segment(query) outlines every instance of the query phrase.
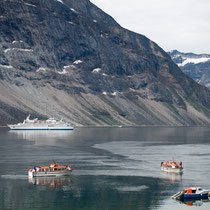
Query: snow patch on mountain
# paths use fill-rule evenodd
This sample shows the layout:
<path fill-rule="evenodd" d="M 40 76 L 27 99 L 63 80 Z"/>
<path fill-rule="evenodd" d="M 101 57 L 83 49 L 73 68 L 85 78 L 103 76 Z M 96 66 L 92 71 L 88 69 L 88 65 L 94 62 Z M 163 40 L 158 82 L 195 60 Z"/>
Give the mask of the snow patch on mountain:
<path fill-rule="evenodd" d="M 23 41 L 22 40 L 18 41 L 14 40 L 12 43 L 12 44 L 19 43 L 23 43 Z"/>
<path fill-rule="evenodd" d="M 0 67 L 9 69 L 14 68 L 13 66 L 9 65 L 4 65 L 0 64 Z"/>
<path fill-rule="evenodd" d="M 67 69 L 68 68 L 73 69 L 71 68 L 76 68 L 76 66 L 69 64 L 71 65 L 63 66 L 63 69 Z"/>
<path fill-rule="evenodd" d="M 74 8 L 70 8 L 71 10 L 72 11 L 76 13 L 78 13 Z"/>
<path fill-rule="evenodd" d="M 68 70 L 75 69 L 76 67 L 77 66 L 71 64 L 69 65 L 63 66 L 63 67 L 62 71 L 57 71 L 58 74 L 67 74 L 68 72 Z M 74 64 L 78 64 L 82 62 L 83 61 L 78 60 L 74 62 Z"/>
<path fill-rule="evenodd" d="M 101 69 L 101 68 L 96 68 L 92 70 L 92 73 L 97 73 L 102 70 Z"/>
<path fill-rule="evenodd" d="M 28 6 L 37 7 L 35 5 L 27 3 L 24 4 Z"/>
<path fill-rule="evenodd" d="M 55 0 L 57 1 L 63 4 L 65 3 L 61 0 Z"/>
<path fill-rule="evenodd" d="M 177 65 L 180 66 L 184 66 L 189 63 L 197 64 L 200 63 L 206 62 L 210 60 L 210 58 L 206 57 L 196 58 L 189 58 L 183 57 L 183 62 Z"/>
<path fill-rule="evenodd" d="M 15 50 L 25 52 L 33 52 L 33 50 L 31 49 L 27 49 L 13 48 L 9 48 L 3 51 L 6 53 L 10 51 L 14 51 Z"/>
<path fill-rule="evenodd" d="M 57 71 L 58 74 L 67 74 L 68 72 L 67 73 L 66 69 L 61 70 L 63 71 Z"/>
<path fill-rule="evenodd" d="M 37 69 L 36 72 L 45 71 L 46 71 L 46 68 L 41 67 Z"/>
<path fill-rule="evenodd" d="M 77 60 L 72 63 L 74 64 L 79 64 L 83 62 L 84 61 L 78 60 Z"/>

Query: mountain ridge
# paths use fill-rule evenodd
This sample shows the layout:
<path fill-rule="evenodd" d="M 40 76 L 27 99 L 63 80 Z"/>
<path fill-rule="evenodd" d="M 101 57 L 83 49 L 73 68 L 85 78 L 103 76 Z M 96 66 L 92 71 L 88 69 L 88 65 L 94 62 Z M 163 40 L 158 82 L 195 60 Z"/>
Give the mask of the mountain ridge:
<path fill-rule="evenodd" d="M 168 52 L 174 62 L 178 65 L 183 72 L 200 84 L 205 86 L 208 88 L 210 88 L 210 54 L 204 53 L 203 54 L 187 53 L 180 52 L 176 50 L 172 50 L 174 51 Z"/>
<path fill-rule="evenodd" d="M 74 125 L 179 125 L 210 125 L 210 103 L 209 90 L 199 85 L 185 75 L 181 71 L 166 52 L 161 49 L 158 45 L 142 35 L 135 33 L 123 28 L 111 17 L 87 0 L 65 0 L 61 1 L 53 0 L 41 0 L 17 1 L 12 0 L 0 2 L 1 17 L 0 44 L 0 86 L 1 90 L 0 99 L 0 106 L 1 124 L 22 121 L 29 112 L 32 116 L 45 117 L 52 116 L 58 118 L 70 119 Z"/>

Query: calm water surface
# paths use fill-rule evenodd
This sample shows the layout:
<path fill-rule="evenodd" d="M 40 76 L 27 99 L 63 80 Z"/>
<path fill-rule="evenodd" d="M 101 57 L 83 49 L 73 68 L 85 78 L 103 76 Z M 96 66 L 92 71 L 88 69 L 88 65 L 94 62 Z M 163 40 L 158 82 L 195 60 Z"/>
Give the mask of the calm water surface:
<path fill-rule="evenodd" d="M 135 209 L 146 210 L 151 209 L 160 210 L 193 209 L 196 204 L 199 210 L 210 210 L 210 202 L 200 202 L 183 204 L 171 199 L 170 196 L 185 188 L 193 186 L 199 186 L 210 190 L 210 127 L 136 127 L 134 128 L 77 128 L 73 131 L 14 131 L 0 130 L 0 163 L 1 167 L 0 174 L 0 209 L 71 209 L 98 210 Z M 48 165 L 52 160 L 56 160 L 58 163 L 69 164 L 75 168 L 71 176 L 55 178 L 44 178 L 28 179 L 27 171 L 35 165 Z M 183 175 L 171 174 L 160 172 L 160 162 L 173 159 L 183 162 L 184 170 Z"/>

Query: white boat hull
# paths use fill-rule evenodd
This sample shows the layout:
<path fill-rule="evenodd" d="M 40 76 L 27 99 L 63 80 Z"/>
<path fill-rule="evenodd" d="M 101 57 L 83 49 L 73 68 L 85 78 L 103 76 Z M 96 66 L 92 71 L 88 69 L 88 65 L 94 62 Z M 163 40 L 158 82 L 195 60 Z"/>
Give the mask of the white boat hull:
<path fill-rule="evenodd" d="M 161 166 L 161 171 L 169 172 L 178 173 L 183 173 L 183 168 L 170 168 Z"/>
<path fill-rule="evenodd" d="M 29 177 L 51 177 L 60 176 L 64 176 L 71 175 L 69 174 L 73 171 L 72 170 L 68 170 L 66 171 L 56 171 L 58 172 L 52 171 L 53 172 L 47 171 L 49 172 L 45 171 L 47 172 L 41 171 L 35 172 L 29 171 L 28 174 Z"/>

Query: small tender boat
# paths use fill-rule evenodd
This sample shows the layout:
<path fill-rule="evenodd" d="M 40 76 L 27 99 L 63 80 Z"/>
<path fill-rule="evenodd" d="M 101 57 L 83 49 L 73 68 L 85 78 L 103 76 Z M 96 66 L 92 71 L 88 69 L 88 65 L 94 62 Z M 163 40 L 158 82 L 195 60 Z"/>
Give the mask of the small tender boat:
<path fill-rule="evenodd" d="M 40 166 L 34 166 L 34 168 L 33 169 L 29 169 L 28 174 L 29 177 L 35 177 L 52 176 L 62 176 L 69 175 L 74 169 L 71 167 L 66 165 L 62 165 L 55 163 L 54 159 L 53 161 L 53 164 L 51 164 L 48 166 L 38 167 Z"/>
<path fill-rule="evenodd" d="M 164 171 L 168 172 L 181 173 L 183 172 L 182 162 L 178 163 L 177 161 L 171 161 L 167 162 L 161 162 L 161 170 Z"/>
<path fill-rule="evenodd" d="M 210 194 L 210 190 L 206 190 L 199 187 L 192 187 L 185 189 L 177 193 L 170 198 L 180 200 L 185 202 L 189 200 L 192 201 L 192 199 L 197 200 L 204 199 L 208 199 L 208 198 Z"/>

